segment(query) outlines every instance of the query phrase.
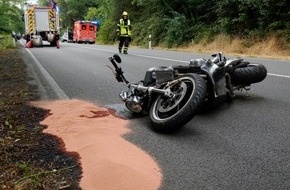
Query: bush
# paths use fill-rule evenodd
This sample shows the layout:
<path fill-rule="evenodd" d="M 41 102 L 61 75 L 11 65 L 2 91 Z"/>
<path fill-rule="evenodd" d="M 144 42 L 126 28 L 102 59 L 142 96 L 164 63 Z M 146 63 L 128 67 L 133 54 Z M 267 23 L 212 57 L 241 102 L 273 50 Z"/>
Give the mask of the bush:
<path fill-rule="evenodd" d="M 180 14 L 176 12 L 174 12 L 173 15 L 175 17 L 165 19 L 166 23 L 166 30 L 167 30 L 165 39 L 164 40 L 165 45 L 170 48 L 173 46 L 179 46 L 183 44 L 183 43 L 193 39 L 194 33 L 193 35 L 192 31 L 190 27 L 189 28 L 190 24 L 189 22 L 183 14 Z"/>
<path fill-rule="evenodd" d="M 97 36 L 97 42 L 106 43 L 104 44 L 109 44 L 113 43 L 117 40 L 116 29 L 116 23 L 110 20 L 108 20 L 103 23 L 99 31 L 98 29 Z"/>
<path fill-rule="evenodd" d="M 205 45 L 213 41 L 216 36 L 219 35 L 219 34 L 215 27 L 214 26 L 212 27 L 201 24 L 197 24 L 192 28 L 192 32 L 194 36 L 193 41 L 194 39 L 194 43 L 199 43 Z"/>
<path fill-rule="evenodd" d="M 146 47 L 148 46 L 149 39 L 149 35 L 151 35 L 152 45 L 153 46 L 157 46 L 165 38 L 165 34 L 163 28 L 165 28 L 165 23 L 162 17 L 160 17 L 152 16 L 152 17 L 148 19 L 143 22 L 135 23 L 137 24 L 133 25 L 133 43 L 136 45 Z"/>
<path fill-rule="evenodd" d="M 9 35 L 5 34 L 4 35 L 0 35 L 0 51 L 4 50 L 5 49 L 11 48 L 15 48 L 15 46 L 13 42 L 14 39 Z"/>

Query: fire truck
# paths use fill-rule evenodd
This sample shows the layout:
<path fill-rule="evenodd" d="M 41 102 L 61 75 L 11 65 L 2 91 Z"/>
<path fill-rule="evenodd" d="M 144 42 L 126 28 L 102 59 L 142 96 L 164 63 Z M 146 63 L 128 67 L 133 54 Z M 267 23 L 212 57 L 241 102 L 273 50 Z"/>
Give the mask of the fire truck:
<path fill-rule="evenodd" d="M 45 7 L 31 6 L 27 5 L 24 10 L 24 14 L 25 30 L 26 34 L 25 35 L 27 42 L 26 46 L 32 47 L 33 46 L 41 46 L 43 45 L 43 41 L 46 41 L 50 43 L 50 45 L 59 47 L 59 32 L 60 28 L 59 17 L 59 13 L 56 8 L 57 7 Z"/>
<path fill-rule="evenodd" d="M 84 21 L 78 20 L 80 21 L 75 21 L 74 25 L 73 38 L 73 42 L 76 43 L 85 43 L 94 44 L 96 40 L 96 36 L 97 26 L 91 21 Z"/>

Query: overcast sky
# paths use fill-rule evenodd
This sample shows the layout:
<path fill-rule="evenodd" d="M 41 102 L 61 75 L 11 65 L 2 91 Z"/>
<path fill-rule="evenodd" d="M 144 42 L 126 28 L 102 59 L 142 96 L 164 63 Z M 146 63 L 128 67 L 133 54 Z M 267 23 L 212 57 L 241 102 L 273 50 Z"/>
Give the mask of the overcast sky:
<path fill-rule="evenodd" d="M 33 3 L 34 4 L 38 2 L 38 0 L 27 0 L 27 3 Z"/>

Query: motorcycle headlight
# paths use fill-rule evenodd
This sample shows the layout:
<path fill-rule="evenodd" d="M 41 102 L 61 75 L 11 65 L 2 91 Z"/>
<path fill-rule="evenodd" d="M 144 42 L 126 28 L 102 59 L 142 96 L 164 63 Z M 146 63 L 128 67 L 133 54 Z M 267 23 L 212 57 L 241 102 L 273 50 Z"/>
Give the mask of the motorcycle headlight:
<path fill-rule="evenodd" d="M 129 111 L 136 113 L 140 113 L 142 110 L 142 108 L 139 98 L 135 96 L 136 97 L 134 97 L 129 100 L 127 100 L 125 104 Z"/>

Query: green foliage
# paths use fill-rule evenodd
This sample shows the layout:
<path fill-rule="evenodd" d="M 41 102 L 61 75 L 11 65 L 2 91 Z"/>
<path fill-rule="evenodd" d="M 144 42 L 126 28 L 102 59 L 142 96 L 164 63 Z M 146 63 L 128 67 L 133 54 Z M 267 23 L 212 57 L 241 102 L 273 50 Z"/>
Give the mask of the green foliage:
<path fill-rule="evenodd" d="M 94 7 L 89 7 L 88 11 L 85 17 L 85 20 L 93 20 L 98 17 L 98 9 Z"/>
<path fill-rule="evenodd" d="M 112 43 L 116 41 L 117 40 L 117 36 L 115 30 L 116 32 L 116 24 L 115 22 L 110 20 L 106 20 L 102 25 L 101 29 L 97 34 L 97 41 L 108 44 L 108 43 Z"/>
<path fill-rule="evenodd" d="M 191 29 L 189 23 L 186 18 L 185 15 L 175 12 L 174 12 L 172 18 L 169 18 L 165 19 L 166 23 L 165 27 L 167 32 L 165 37 L 164 42 L 167 47 L 177 46 L 181 45 L 185 42 L 190 41 L 188 40 L 193 39 L 193 35 L 194 35 L 191 31 Z"/>
<path fill-rule="evenodd" d="M 67 28 L 68 27 L 72 28 L 73 26 L 75 21 L 80 20 L 85 20 L 85 17 L 90 7 L 93 7 L 98 6 L 98 2 L 97 2 L 93 0 L 81 0 L 83 1 L 75 0 L 58 0 L 57 3 L 60 8 L 60 15 L 63 28 Z"/>
<path fill-rule="evenodd" d="M 218 28 L 214 25 L 211 26 L 203 24 L 196 24 L 192 29 L 192 33 L 194 34 L 193 41 L 195 43 L 207 44 L 213 41 L 214 37 L 217 36 L 218 32 Z"/>
<path fill-rule="evenodd" d="M 8 48 L 15 48 L 15 47 L 13 43 L 13 39 L 14 40 L 11 36 L 12 35 L 7 35 L 7 34 L 5 35 L 0 35 L 0 51 L 1 51 Z"/>
<path fill-rule="evenodd" d="M 234 35 L 244 36 L 248 35 L 251 31 L 255 30 L 266 31 L 275 31 L 281 29 L 285 30 L 288 28 L 289 30 L 290 17 L 289 19 L 290 3 L 288 0 L 267 0 L 269 1 L 261 0 L 219 0 L 218 4 L 217 15 L 217 22 L 221 29 L 220 32 L 222 33 Z"/>
<path fill-rule="evenodd" d="M 136 45 L 143 46 L 147 46 L 149 41 L 149 35 L 151 35 L 152 45 L 153 46 L 157 45 L 163 41 L 163 40 L 166 36 L 166 31 L 162 29 L 165 28 L 166 23 L 162 16 L 155 16 L 147 19 L 142 22 L 139 22 L 134 25 L 133 30 L 133 41 Z"/>
<path fill-rule="evenodd" d="M 12 31 L 19 32 L 24 32 L 24 24 L 21 19 L 22 14 L 22 10 L 19 7 L 19 5 L 21 5 L 20 0 L 8 0 L 4 1 L 1 1 L 0 4 L 0 33 L 11 33 Z"/>
<path fill-rule="evenodd" d="M 38 0 L 39 6 L 47 6 L 48 4 L 48 0 Z"/>

